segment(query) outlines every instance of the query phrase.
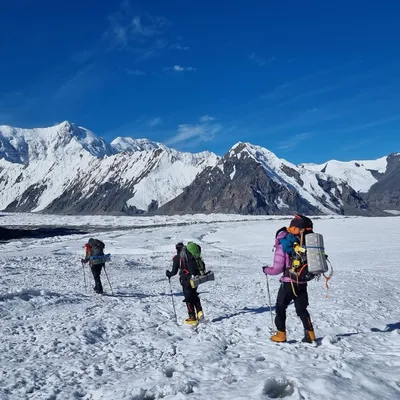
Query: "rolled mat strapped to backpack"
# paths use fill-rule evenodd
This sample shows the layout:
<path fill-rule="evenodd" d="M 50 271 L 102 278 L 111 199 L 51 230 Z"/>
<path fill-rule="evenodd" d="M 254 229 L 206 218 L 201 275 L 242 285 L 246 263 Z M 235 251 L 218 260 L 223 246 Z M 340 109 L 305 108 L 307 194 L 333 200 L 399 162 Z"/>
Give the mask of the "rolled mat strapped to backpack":
<path fill-rule="evenodd" d="M 211 270 L 204 275 L 198 276 L 190 279 L 190 283 L 192 288 L 196 288 L 201 284 L 210 281 L 214 281 L 214 274 Z"/>
<path fill-rule="evenodd" d="M 98 256 L 91 256 L 89 259 L 90 264 L 93 265 L 97 265 L 106 263 L 111 261 L 111 254 L 104 254 L 106 255 Z"/>
<path fill-rule="evenodd" d="M 313 274 L 326 273 L 329 268 L 327 262 L 327 258 L 325 252 L 323 236 L 317 233 L 311 233 L 306 236 L 306 245 L 302 247 L 306 248 L 308 271 Z"/>

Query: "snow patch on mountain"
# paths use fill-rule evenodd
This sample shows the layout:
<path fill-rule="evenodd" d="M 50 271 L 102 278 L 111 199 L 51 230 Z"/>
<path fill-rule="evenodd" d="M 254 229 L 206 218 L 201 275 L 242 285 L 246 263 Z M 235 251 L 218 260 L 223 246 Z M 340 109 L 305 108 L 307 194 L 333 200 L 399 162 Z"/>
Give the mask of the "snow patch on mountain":
<path fill-rule="evenodd" d="M 136 139 L 129 137 L 119 137 L 115 139 L 111 142 L 112 148 L 118 152 L 124 152 L 145 151 L 149 151 L 154 150 L 159 148 L 166 149 L 166 147 L 160 143 L 154 142 L 147 139 Z"/>
<path fill-rule="evenodd" d="M 205 168 L 214 166 L 219 162 L 219 157 L 212 153 L 208 152 L 204 152 L 195 154 L 185 153 L 180 153 L 169 148 L 169 151 L 163 151 L 151 174 L 146 178 L 141 180 L 135 187 L 135 192 L 133 197 L 127 201 L 127 204 L 142 210 L 147 210 L 152 201 L 157 201 L 159 207 L 176 197 L 183 192 L 183 189 L 191 184 L 198 173 L 202 172 Z"/>
<path fill-rule="evenodd" d="M 236 167 L 237 166 L 233 165 L 233 170 L 230 175 L 230 176 L 231 181 L 234 177 L 236 173 Z"/>
<path fill-rule="evenodd" d="M 331 160 L 323 164 L 313 164 L 309 163 L 301 164 L 302 167 L 314 171 L 323 172 L 337 178 L 342 179 L 357 191 L 362 192 L 368 192 L 372 185 L 376 183 L 378 180 L 371 171 L 375 171 L 381 174 L 386 172 L 387 164 L 387 156 L 374 160 L 360 160 L 344 162 L 343 161 Z"/>
<path fill-rule="evenodd" d="M 280 198 L 278 198 L 276 202 L 276 206 L 277 205 L 279 209 L 286 209 L 290 207 Z"/>

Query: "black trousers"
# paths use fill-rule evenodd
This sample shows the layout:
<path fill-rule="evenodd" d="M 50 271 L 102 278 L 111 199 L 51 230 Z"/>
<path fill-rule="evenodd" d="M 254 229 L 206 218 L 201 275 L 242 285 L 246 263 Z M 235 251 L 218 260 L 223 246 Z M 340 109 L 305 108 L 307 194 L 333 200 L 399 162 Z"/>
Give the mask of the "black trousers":
<path fill-rule="evenodd" d="M 294 300 L 296 312 L 303 324 L 305 330 L 313 330 L 313 328 L 307 308 L 309 304 L 308 301 L 307 284 L 293 284 L 295 295 L 291 284 L 283 282 L 280 287 L 277 298 L 275 323 L 278 331 L 286 331 L 286 310 L 291 301 Z"/>
<path fill-rule="evenodd" d="M 102 268 L 103 268 L 104 264 L 100 264 L 96 265 L 92 265 L 91 268 L 95 283 L 94 290 L 98 293 L 103 293 L 103 289 L 100 277 Z"/>
<path fill-rule="evenodd" d="M 191 317 L 196 318 L 196 314 L 200 311 L 202 311 L 202 307 L 201 302 L 199 296 L 197 292 L 197 288 L 192 288 L 190 284 L 190 280 L 186 278 L 181 278 L 181 282 L 183 290 L 184 298 L 188 311 L 189 317 Z"/>

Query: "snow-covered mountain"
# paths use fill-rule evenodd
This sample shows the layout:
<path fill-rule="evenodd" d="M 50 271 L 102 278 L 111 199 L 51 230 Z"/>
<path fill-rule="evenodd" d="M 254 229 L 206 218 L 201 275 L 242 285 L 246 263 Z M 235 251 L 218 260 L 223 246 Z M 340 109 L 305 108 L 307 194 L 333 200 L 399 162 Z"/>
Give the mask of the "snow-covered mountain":
<path fill-rule="evenodd" d="M 320 171 L 344 180 L 357 191 L 362 195 L 369 205 L 378 209 L 392 212 L 400 210 L 400 153 L 393 153 L 388 156 L 373 160 L 360 160 L 344 162 L 332 160 L 320 165 L 314 164 L 302 164 L 302 167 L 315 171 Z"/>
<path fill-rule="evenodd" d="M 158 212 L 225 212 L 249 214 L 290 214 L 296 211 L 309 214 L 353 214 L 370 215 L 374 213 L 364 201 L 345 181 L 321 172 L 315 172 L 306 168 L 298 167 L 283 159 L 279 158 L 267 149 L 247 143 L 238 142 L 215 166 L 204 170 L 182 194 L 162 207 Z"/>
<path fill-rule="evenodd" d="M 193 153 L 183 153 L 147 139 L 117 138 L 109 144 L 86 129 L 66 121 L 53 127 L 34 129 L 21 129 L 0 125 L 0 210 L 82 214 L 103 214 L 118 213 L 133 214 L 153 212 L 164 213 L 215 212 L 250 214 L 290 214 L 294 212 L 302 212 L 310 214 L 337 214 L 376 215 L 382 210 L 400 210 L 400 188 L 393 190 L 400 181 L 400 153 L 376 160 L 347 162 L 330 161 L 322 165 L 306 164 L 298 166 L 278 157 L 267 149 L 247 143 L 238 142 L 222 159 L 211 152 Z"/>
<path fill-rule="evenodd" d="M 48 128 L 30 129 L 24 129 L 7 126 L 0 126 L 0 158 L 13 163 L 30 164 L 28 163 L 51 159 L 54 161 L 68 155 L 84 150 L 94 157 L 101 157 L 115 153 L 114 149 L 102 139 L 98 137 L 93 133 L 85 128 L 79 127 L 65 120 L 63 123 Z"/>
<path fill-rule="evenodd" d="M 147 139 L 136 139 L 129 137 L 119 137 L 115 139 L 111 142 L 112 148 L 117 152 L 124 152 L 145 151 L 154 150 L 159 148 L 166 149 L 166 147 L 160 143 L 153 142 Z"/>
<path fill-rule="evenodd" d="M 0 126 L 0 209 L 11 211 L 35 211 L 77 213 L 101 213 L 122 212 L 129 213 L 146 212 L 152 208 L 156 208 L 180 194 L 204 168 L 215 165 L 219 158 L 211 152 L 205 152 L 196 154 L 184 153 L 144 140 L 133 140 L 129 138 L 120 138 L 110 145 L 89 131 L 68 122 L 50 128 L 36 129 L 21 129 L 4 126 Z"/>
<path fill-rule="evenodd" d="M 386 171 L 387 165 L 387 157 L 382 157 L 376 160 L 360 160 L 344 162 L 343 161 L 331 160 L 323 164 L 309 164 L 311 163 L 301 164 L 301 166 L 310 170 L 326 173 L 333 176 L 344 180 L 357 191 L 365 193 L 373 186 Z"/>

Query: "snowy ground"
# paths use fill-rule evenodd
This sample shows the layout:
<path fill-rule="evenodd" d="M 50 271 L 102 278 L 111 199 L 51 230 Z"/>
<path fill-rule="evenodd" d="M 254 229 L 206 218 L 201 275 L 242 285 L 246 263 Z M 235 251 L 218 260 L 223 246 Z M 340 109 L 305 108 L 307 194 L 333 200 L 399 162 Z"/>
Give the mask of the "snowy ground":
<path fill-rule="evenodd" d="M 116 295 L 100 297 L 85 291 L 80 260 L 88 235 L 56 237 L 38 240 L 26 239 L 0 245 L 0 399 L 79 399 L 90 400 L 200 399 L 204 400 L 277 398 L 319 400 L 319 399 L 400 399 L 400 300 L 398 242 L 397 233 L 400 218 L 340 218 L 315 220 L 315 230 L 324 234 L 327 250 L 335 270 L 327 300 L 323 281 L 309 283 L 310 311 L 319 341 L 318 347 L 301 344 L 302 328 L 291 305 L 288 314 L 288 334 L 290 343 L 278 345 L 269 341 L 270 318 L 265 279 L 260 267 L 272 260 L 273 233 L 285 223 L 276 219 L 243 220 L 227 215 L 220 223 L 209 217 L 197 216 L 188 227 L 175 224 L 162 227 L 150 220 L 140 229 L 110 231 L 99 235 L 114 257 L 107 270 Z M 176 241 L 194 239 L 202 245 L 204 258 L 209 269 L 215 271 L 216 281 L 203 284 L 200 291 L 207 321 L 195 330 L 181 324 L 186 314 L 178 278 L 172 281 L 179 326 L 174 321 L 169 286 L 164 274 L 173 254 Z M 40 216 L 18 216 L 19 225 L 49 224 Z M 279 284 L 276 276 L 269 281 L 274 300 Z M 73 218 L 73 225 L 85 224 L 87 220 Z M 2 216 L 0 222 L 9 221 L 16 216 Z M 104 288 L 109 289 L 103 273 Z"/>

